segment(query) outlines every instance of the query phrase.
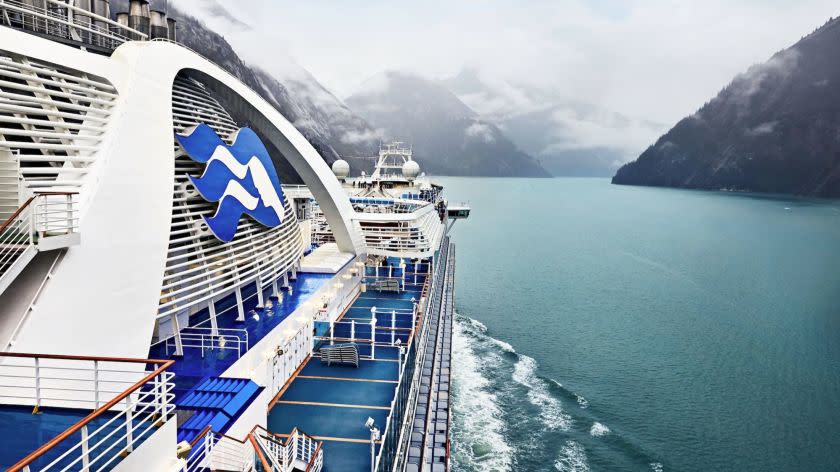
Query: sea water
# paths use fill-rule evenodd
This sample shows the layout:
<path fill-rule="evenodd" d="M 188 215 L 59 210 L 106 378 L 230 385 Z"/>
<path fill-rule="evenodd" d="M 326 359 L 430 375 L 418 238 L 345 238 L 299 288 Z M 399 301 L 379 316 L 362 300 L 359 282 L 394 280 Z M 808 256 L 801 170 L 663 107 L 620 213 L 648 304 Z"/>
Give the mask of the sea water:
<path fill-rule="evenodd" d="M 788 197 L 618 186 L 605 179 L 474 179 L 442 178 L 450 202 L 468 201 L 474 210 L 469 220 L 457 222 L 453 231 L 457 257 L 454 375 L 453 463 L 455 471 L 608 471 L 759 471 L 840 470 L 840 202 Z"/>

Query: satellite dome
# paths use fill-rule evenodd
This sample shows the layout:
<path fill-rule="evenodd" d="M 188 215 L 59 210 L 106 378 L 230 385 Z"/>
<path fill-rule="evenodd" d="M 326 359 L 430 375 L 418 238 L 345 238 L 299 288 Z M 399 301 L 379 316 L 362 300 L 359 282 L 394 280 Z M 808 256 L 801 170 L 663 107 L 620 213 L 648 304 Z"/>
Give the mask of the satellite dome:
<path fill-rule="evenodd" d="M 416 161 L 410 160 L 404 163 L 402 167 L 402 172 L 403 176 L 409 180 L 412 180 L 417 177 L 420 173 L 420 168 Z"/>
<path fill-rule="evenodd" d="M 350 172 L 350 167 L 347 161 L 339 159 L 334 162 L 331 167 L 334 174 L 337 178 L 342 179 L 346 178 Z"/>

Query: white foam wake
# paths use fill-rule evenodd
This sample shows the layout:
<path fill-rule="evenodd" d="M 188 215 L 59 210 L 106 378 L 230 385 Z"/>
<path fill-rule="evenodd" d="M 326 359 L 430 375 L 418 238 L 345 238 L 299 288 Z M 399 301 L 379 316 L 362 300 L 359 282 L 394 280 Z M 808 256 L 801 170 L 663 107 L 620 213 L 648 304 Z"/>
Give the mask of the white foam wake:
<path fill-rule="evenodd" d="M 606 435 L 610 433 L 610 429 L 605 425 L 599 422 L 594 422 L 590 430 L 590 435 L 593 437 L 601 437 Z"/>
<path fill-rule="evenodd" d="M 585 450 L 581 445 L 574 441 L 569 440 L 565 443 L 560 452 L 559 456 L 555 462 L 555 468 L 561 472 L 586 472 L 590 471 L 587 461 Z"/>
<path fill-rule="evenodd" d="M 533 358 L 520 354 L 518 362 L 514 365 L 513 380 L 529 389 L 527 395 L 530 402 L 539 408 L 541 421 L 549 430 L 556 430 L 569 431 L 573 419 L 562 409 L 561 401 L 551 394 L 547 383 L 537 376 L 537 363 Z"/>
<path fill-rule="evenodd" d="M 462 465 L 461 469 L 501 472 L 511 470 L 512 466 L 513 450 L 503 436 L 504 424 L 496 395 L 488 390 L 491 381 L 481 374 L 481 362 L 474 352 L 469 339 L 460 323 L 455 322 L 454 326 L 453 347 L 453 358 L 459 361 L 453 365 L 454 409 L 454 434 L 457 438 L 454 442 L 454 461 L 458 464 Z"/>

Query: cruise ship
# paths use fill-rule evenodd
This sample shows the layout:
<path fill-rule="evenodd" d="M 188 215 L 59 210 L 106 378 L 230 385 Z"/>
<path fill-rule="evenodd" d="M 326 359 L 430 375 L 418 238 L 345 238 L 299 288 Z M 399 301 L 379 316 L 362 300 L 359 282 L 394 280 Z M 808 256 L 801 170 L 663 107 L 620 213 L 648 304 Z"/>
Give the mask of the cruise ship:
<path fill-rule="evenodd" d="M 450 205 L 403 143 L 382 144 L 373 173 L 354 172 L 343 159 L 330 165 L 278 110 L 224 69 L 177 42 L 178 22 L 144 0 L 130 0 L 128 12 L 111 12 L 109 0 L 0 0 L 0 415 L 0 466 L 11 471 L 380 471 L 447 471 L 450 466 L 450 391 L 455 249 L 448 235 L 453 223 L 470 215 L 468 205 Z"/>

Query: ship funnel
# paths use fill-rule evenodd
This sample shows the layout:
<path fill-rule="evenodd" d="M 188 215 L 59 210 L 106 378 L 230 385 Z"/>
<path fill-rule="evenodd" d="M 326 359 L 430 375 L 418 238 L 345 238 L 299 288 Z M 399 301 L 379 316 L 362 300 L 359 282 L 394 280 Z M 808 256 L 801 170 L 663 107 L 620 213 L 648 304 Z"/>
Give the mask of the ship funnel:
<path fill-rule="evenodd" d="M 92 5 L 93 0 L 75 0 L 73 5 L 88 12 L 94 13 L 93 3 Z M 80 13 L 76 13 L 75 16 L 74 21 L 83 25 L 90 28 L 91 22 L 91 17 Z M 86 31 L 85 33 L 89 35 Z"/>
<path fill-rule="evenodd" d="M 140 32 L 145 34 L 149 37 L 151 36 L 150 23 L 150 8 L 148 0 L 130 0 L 129 5 L 129 27 Z"/>
<path fill-rule="evenodd" d="M 162 38 L 167 39 L 169 36 L 167 20 L 167 16 L 165 12 L 158 10 L 150 10 L 150 26 L 151 38 Z"/>
<path fill-rule="evenodd" d="M 90 3 L 91 11 L 93 14 L 105 19 L 110 19 L 111 16 L 110 11 L 110 0 L 86 0 Z M 95 24 L 98 30 L 108 32 L 109 30 L 109 24 L 105 21 L 96 19 Z"/>
<path fill-rule="evenodd" d="M 120 12 L 116 14 L 116 21 L 121 25 L 127 28 L 129 27 L 129 13 L 127 12 Z"/>
<path fill-rule="evenodd" d="M 169 36 L 168 39 L 174 42 L 178 41 L 177 40 L 177 36 L 176 27 L 177 23 L 175 19 L 168 17 L 167 20 L 168 32 Z"/>
<path fill-rule="evenodd" d="M 76 7 L 90 12 L 93 13 L 92 2 L 92 0 L 74 0 L 74 6 L 77 6 Z"/>

